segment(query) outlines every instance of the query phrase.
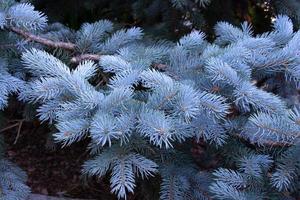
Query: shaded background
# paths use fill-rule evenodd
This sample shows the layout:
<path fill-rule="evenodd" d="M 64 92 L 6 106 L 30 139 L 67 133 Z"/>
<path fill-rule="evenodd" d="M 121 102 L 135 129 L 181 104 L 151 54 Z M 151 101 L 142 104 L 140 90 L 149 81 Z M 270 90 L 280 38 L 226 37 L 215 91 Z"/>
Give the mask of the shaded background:
<path fill-rule="evenodd" d="M 203 8 L 196 4 L 191 4 L 183 8 L 173 8 L 171 1 L 165 0 L 54 0 L 33 0 L 32 2 L 37 8 L 48 15 L 50 21 L 55 22 L 59 21 L 73 29 L 78 29 L 83 22 L 94 22 L 100 19 L 108 19 L 119 23 L 123 26 L 138 26 L 143 28 L 145 32 L 160 38 L 175 40 L 184 34 L 189 32 L 194 28 L 203 30 L 212 38 L 214 25 L 219 21 L 226 21 L 237 25 L 246 20 L 253 23 L 255 33 L 261 33 L 270 29 L 271 18 L 274 14 L 274 8 L 268 5 L 269 1 L 255 0 L 213 0 L 207 7 Z M 185 25 L 187 21 L 193 25 Z"/>

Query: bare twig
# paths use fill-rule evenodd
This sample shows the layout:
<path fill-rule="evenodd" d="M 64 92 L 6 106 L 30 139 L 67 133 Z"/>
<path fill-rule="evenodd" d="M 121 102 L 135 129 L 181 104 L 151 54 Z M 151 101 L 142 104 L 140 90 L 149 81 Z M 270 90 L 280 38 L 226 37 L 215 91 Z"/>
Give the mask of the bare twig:
<path fill-rule="evenodd" d="M 19 122 L 17 123 L 16 123 L 7 127 L 4 128 L 0 130 L 0 134 L 1 133 L 5 131 L 8 130 L 17 126 L 19 126 Z"/>
<path fill-rule="evenodd" d="M 6 27 L 6 29 L 20 36 L 21 36 L 28 41 L 31 41 L 39 43 L 49 47 L 55 48 L 59 48 L 71 51 L 76 55 L 76 51 L 77 49 L 76 44 L 70 42 L 66 42 L 54 41 L 50 39 L 41 37 L 42 36 L 35 35 L 31 33 L 15 27 Z M 85 60 L 99 61 L 101 57 L 101 55 L 97 54 L 81 54 L 71 58 L 71 63 L 73 63 L 77 64 Z M 159 70 L 165 70 L 166 66 L 165 64 L 155 63 L 152 67 Z"/>
<path fill-rule="evenodd" d="M 293 146 L 293 143 L 283 142 L 268 141 L 264 141 L 264 146 L 270 147 L 272 148 L 287 147 Z M 243 137 L 239 134 L 232 134 L 232 136 L 242 141 L 252 145 L 257 145 L 256 143 L 252 142 L 248 139 Z"/>
<path fill-rule="evenodd" d="M 18 45 L 12 44 L 0 44 L 0 49 L 8 49 L 16 47 Z"/>
<path fill-rule="evenodd" d="M 23 119 L 15 119 L 11 120 L 8 120 L 9 123 L 18 122 L 25 120 Z"/>
<path fill-rule="evenodd" d="M 71 57 L 71 62 L 74 63 L 79 63 L 83 61 L 84 60 L 88 60 L 99 61 L 101 56 L 102 55 L 96 54 L 84 54 L 76 56 L 72 58 Z"/>
<path fill-rule="evenodd" d="M 49 47 L 55 48 L 59 48 L 74 52 L 76 51 L 76 44 L 69 42 L 54 41 L 50 39 L 41 37 L 42 36 L 35 35 L 31 33 L 15 27 L 6 27 L 6 29 L 22 37 L 28 41 L 31 41 L 39 43 Z M 77 64 L 84 60 L 92 60 L 97 61 L 100 59 L 100 55 L 96 54 L 81 54 L 83 55 L 74 56 L 71 60 L 72 63 L 77 63 Z"/>
<path fill-rule="evenodd" d="M 58 42 L 45 38 L 41 37 L 25 31 L 21 29 L 14 27 L 6 27 L 8 30 L 13 32 L 21 36 L 27 40 L 29 41 L 33 41 L 44 45 L 50 47 L 57 48 L 61 48 L 66 50 L 75 51 L 76 45 L 72 43 L 66 42 Z"/>
<path fill-rule="evenodd" d="M 19 124 L 18 128 L 17 135 L 13 144 L 15 145 L 17 142 L 19 138 L 21 130 L 24 120 L 24 119 L 20 121 Z"/>
<path fill-rule="evenodd" d="M 166 70 L 167 66 L 166 64 L 157 63 L 153 63 L 152 66 L 154 69 L 161 70 Z"/>

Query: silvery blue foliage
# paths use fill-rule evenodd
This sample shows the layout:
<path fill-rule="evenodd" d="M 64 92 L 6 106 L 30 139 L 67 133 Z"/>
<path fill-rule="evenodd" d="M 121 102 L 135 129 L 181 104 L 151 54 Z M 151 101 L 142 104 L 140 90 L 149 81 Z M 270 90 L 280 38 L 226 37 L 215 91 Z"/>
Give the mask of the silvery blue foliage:
<path fill-rule="evenodd" d="M 19 4 L 16 4 L 12 6 L 6 11 L 7 25 L 22 28 L 28 30 L 34 30 L 32 31 L 40 30 L 44 29 L 47 24 L 47 20 L 46 16 L 42 13 L 38 11 L 35 11 L 33 6 L 31 4 L 27 3 L 23 3 Z"/>
<path fill-rule="evenodd" d="M 18 92 L 24 85 L 24 81 L 13 76 L 9 73 L 8 68 L 8 63 L 3 59 L 1 59 L 0 62 L 0 85 L 1 89 L 0 96 L 0 110 L 2 110 L 7 106 L 8 102 L 8 97 L 10 94 Z"/>
<path fill-rule="evenodd" d="M 183 143 L 193 138 L 204 141 L 219 149 L 226 148 L 226 143 L 237 137 L 260 147 L 268 148 L 278 143 L 284 146 L 296 145 L 299 139 L 300 125 L 296 122 L 299 116 L 299 110 L 290 110 L 281 93 L 273 94 L 266 84 L 266 91 L 256 83 L 263 79 L 278 81 L 283 85 L 287 84 L 295 88 L 299 87 L 299 64 L 298 53 L 299 32 L 293 32 L 291 21 L 287 17 L 279 15 L 274 23 L 274 30 L 269 33 L 254 36 L 250 25 L 245 23 L 239 28 L 222 21 L 216 25 L 217 40 L 211 44 L 206 41 L 204 33 L 197 31 L 183 37 L 176 44 L 164 43 L 145 44 L 139 41 L 142 35 L 138 28 L 118 31 L 110 36 L 102 35 L 110 33 L 112 24 L 105 20 L 83 26 L 77 36 L 79 44 L 87 44 L 87 52 L 96 52 L 103 54 L 98 65 L 90 61 L 81 62 L 75 70 L 71 70 L 61 61 L 44 51 L 33 49 L 28 50 L 22 55 L 23 64 L 36 78 L 29 82 L 26 89 L 21 92 L 22 99 L 40 103 L 39 114 L 41 120 L 51 120 L 59 131 L 54 136 L 58 142 L 69 145 L 86 137 L 91 137 L 91 151 L 99 155 L 84 164 L 83 172 L 89 175 L 102 176 L 111 171 L 111 190 L 120 198 L 126 198 L 126 192 L 134 192 L 136 174 L 142 174 L 142 178 L 161 172 L 162 178 L 161 199 L 186 199 L 193 187 L 189 185 L 196 181 L 203 182 L 187 175 L 171 175 L 174 163 L 166 164 L 166 160 L 158 159 L 150 153 L 141 154 L 140 150 L 131 146 L 134 140 L 145 141 L 147 146 L 162 156 L 176 147 L 178 143 Z M 215 178 L 205 193 L 193 191 L 196 199 L 206 199 L 205 195 L 210 194 L 217 199 L 263 199 L 268 191 L 262 184 L 269 178 L 267 174 L 274 162 L 271 154 L 256 154 L 245 151 L 236 161 L 238 170 L 220 168 L 212 174 Z M 280 191 L 290 189 L 298 171 L 289 171 L 291 177 L 283 177 L 283 170 L 288 170 L 282 162 L 271 177 L 272 185 Z M 99 71 L 112 74 L 106 87 L 96 88 L 89 81 Z M 282 159 L 290 157 L 292 153 L 288 150 L 282 155 Z M 165 165 L 166 169 L 157 171 L 157 167 Z M 295 170 L 296 163 L 290 163 L 291 169 Z M 235 123 L 242 116 L 245 120 Z M 184 165 L 181 170 L 189 170 Z"/>
<path fill-rule="evenodd" d="M 24 80 L 26 71 L 22 70 L 20 61 L 14 57 L 15 53 L 22 49 L 24 45 L 20 45 L 24 43 L 8 33 L 2 33 L 1 41 L 10 44 L 5 48 L 1 48 L 0 59 L 0 110 L 3 111 L 8 105 L 8 101 L 10 96 L 18 94 L 21 90 L 25 88 L 25 82 Z M 47 18 L 42 13 L 35 11 L 33 6 L 28 3 L 18 3 L 12 0 L 3 0 L 0 4 L 0 27 L 2 30 L 6 28 L 20 28 L 21 30 L 40 31 L 44 29 L 47 24 Z M 25 184 L 27 177 L 24 171 L 5 158 L 3 150 L 3 138 L 0 136 L 0 200 L 22 200 L 27 199 L 31 189 Z"/>
<path fill-rule="evenodd" d="M 2 146 L 3 146 L 2 142 L 3 138 L 0 137 L 0 191 L 0 199 L 7 200 L 13 200 L 11 199 L 21 200 L 26 198 L 30 192 L 29 187 L 24 183 L 26 180 L 26 174 L 18 167 L 14 164 L 4 158 L 3 157 Z M 1 89 L 0 100 L 0 109 L 3 110 L 7 106 L 8 102 L 8 97 L 10 94 L 18 92 L 22 88 L 24 87 L 24 81 L 13 76 L 8 72 L 8 64 L 3 58 L 0 62 L 0 85 Z"/>
<path fill-rule="evenodd" d="M 6 160 L 1 158 L 0 161 L 0 186 L 1 192 L 0 199 L 7 200 L 22 200 L 27 198 L 30 192 L 30 188 L 25 184 L 25 182 L 27 178 L 26 174 L 18 167 L 14 164 Z"/>
<path fill-rule="evenodd" d="M 54 135 L 57 141 L 69 145 L 86 137 L 91 137 L 91 149 L 100 153 L 96 158 L 85 163 L 83 172 L 90 175 L 102 176 L 112 169 L 111 182 L 112 191 L 120 198 L 126 197 L 126 192 L 133 192 L 135 185 L 135 173 L 140 173 L 144 178 L 157 172 L 157 167 L 165 162 L 156 159 L 152 160 L 141 155 L 130 144 L 136 140 L 143 140 L 155 150 L 175 148 L 177 143 L 181 143 L 194 137 L 221 148 L 232 137 L 240 137 L 256 145 L 267 148 L 271 145 L 279 143 L 285 146 L 295 145 L 299 137 L 299 126 L 296 122 L 298 110 L 290 112 L 283 98 L 261 89 L 251 81 L 266 77 L 270 79 L 281 74 L 286 84 L 291 84 L 298 88 L 298 81 L 295 74 L 298 70 L 297 51 L 298 33 L 289 32 L 291 23 L 285 16 L 279 16 L 274 24 L 274 31 L 254 37 L 249 24 L 243 24 L 241 30 L 223 21 L 216 26 L 217 38 L 215 45 L 205 41 L 203 33 L 195 31 L 179 40 L 176 45 L 160 43 L 150 46 L 137 41 L 141 39 L 140 31 L 136 28 L 117 32 L 96 47 L 90 47 L 91 50 L 111 55 L 102 55 L 98 66 L 89 61 L 81 63 L 75 70 L 71 70 L 61 61 L 44 51 L 33 49 L 27 51 L 22 55 L 23 64 L 37 78 L 28 83 L 27 89 L 21 92 L 22 99 L 42 103 L 38 110 L 41 120 L 49 120 L 54 122 L 59 132 Z M 264 188 L 257 188 L 266 178 L 266 174 L 274 160 L 268 155 L 257 155 L 246 153 L 238 162 L 239 171 L 221 168 L 212 174 L 218 178 L 212 184 L 209 191 L 217 199 L 236 199 L 263 198 L 265 193 Z M 176 199 L 185 198 L 192 180 L 176 175 L 178 183 L 168 183 L 169 178 L 163 179 L 161 194 L 161 198 L 165 199 L 171 195 Z M 100 33 L 111 27 L 108 21 L 101 21 L 94 24 L 86 24 L 80 31 L 91 36 L 79 40 L 82 44 L 89 42 L 94 45 L 93 40 L 100 41 L 102 36 L 94 39 L 93 32 Z M 88 81 L 99 69 L 113 74 L 108 83 L 108 87 L 99 90 Z M 231 113 L 232 106 L 249 119 L 239 125 L 240 132 L 233 133 L 227 126 L 236 119 L 228 118 Z M 280 165 L 272 177 L 272 184 L 280 190 L 287 189 L 294 178 L 284 180 L 279 176 L 285 168 Z M 162 71 L 154 65 L 160 63 L 166 66 Z M 169 189 L 179 189 L 170 194 Z M 144 89 L 136 89 L 140 84 Z M 129 40 L 129 45 L 123 46 Z M 148 153 L 149 158 L 154 156 Z M 225 177 L 231 177 L 230 181 Z"/>
<path fill-rule="evenodd" d="M 300 2 L 296 0 L 275 0 L 274 3 L 278 13 L 284 14 L 290 16 L 293 20 L 297 26 L 298 27 L 299 27 L 300 13 Z"/>
<path fill-rule="evenodd" d="M 161 167 L 160 171 L 162 178 L 162 182 L 160 192 L 160 199 L 164 200 L 165 199 L 193 199 L 206 200 L 210 199 L 208 190 L 209 190 L 208 186 L 212 183 L 212 178 L 210 174 L 205 172 L 197 171 L 195 166 L 183 166 L 179 163 L 174 164 L 166 164 L 165 166 Z"/>
<path fill-rule="evenodd" d="M 27 177 L 25 173 L 18 167 L 14 164 L 4 158 L 2 150 L 3 143 L 3 139 L 4 138 L 0 137 L 0 199 L 7 200 L 21 200 L 26 199 L 30 192 L 30 188 L 25 184 Z M 20 89 L 24 88 L 24 81 L 11 75 L 8 70 L 8 64 L 5 60 L 1 59 L 0 64 L 0 85 L 1 89 L 0 96 L 0 110 L 2 111 L 7 106 L 8 102 L 8 96 L 13 93 L 17 93 Z"/>
<path fill-rule="evenodd" d="M 245 156 L 240 159 L 238 165 L 238 171 L 228 169 L 220 168 L 213 173 L 215 177 L 215 181 L 210 186 L 210 190 L 215 198 L 218 199 L 264 199 L 264 189 L 262 185 L 265 174 L 271 166 L 272 162 L 273 162 L 269 156 L 265 155 L 256 155 L 250 154 L 247 156 Z"/>
<path fill-rule="evenodd" d="M 85 162 L 82 171 L 85 175 L 101 177 L 109 174 L 111 190 L 119 199 L 126 198 L 128 193 L 133 193 L 139 181 L 161 176 L 160 199 L 266 199 L 270 193 L 278 199 L 287 194 L 291 197 L 299 194 L 299 139 L 300 125 L 299 102 L 291 97 L 299 98 L 297 91 L 300 85 L 300 66 L 299 53 L 300 31 L 294 32 L 293 24 L 287 16 L 278 15 L 273 24 L 273 31 L 255 36 L 249 23 L 243 23 L 240 28 L 225 22 L 220 22 L 215 26 L 216 40 L 208 43 L 203 32 L 195 30 L 181 38 L 178 42 L 152 41 L 145 38 L 141 29 L 137 27 L 116 30 L 112 22 L 105 20 L 83 24 L 79 30 L 71 30 L 60 24 L 47 25 L 47 18 L 29 3 L 15 3 L 1 4 L 0 21 L 0 28 L 19 28 L 26 31 L 37 32 L 42 36 L 57 41 L 70 41 L 74 43 L 78 54 L 97 54 L 100 58 L 99 62 L 84 60 L 74 67 L 63 61 L 64 52 L 53 52 L 39 44 L 17 42 L 22 45 L 18 52 L 22 60 L 15 65 L 22 66 L 23 77 L 16 68 L 10 69 L 11 62 L 0 62 L 0 85 L 1 89 L 0 108 L 6 107 L 8 94 L 17 93 L 20 100 L 36 104 L 39 119 L 55 127 L 57 131 L 54 135 L 55 141 L 66 146 L 88 138 L 91 159 Z M 198 167 L 190 157 L 188 150 L 193 140 L 206 143 L 211 151 L 231 161 L 218 163 L 218 167 L 212 172 L 206 172 Z M 17 183 L 24 174 L 17 173 L 13 178 Z M 176 6 L 189 1 L 172 1 Z M 208 1 L 192 1 L 205 5 Z M 27 75 L 28 81 L 21 80 Z M 21 184 L 19 188 L 28 188 Z"/>

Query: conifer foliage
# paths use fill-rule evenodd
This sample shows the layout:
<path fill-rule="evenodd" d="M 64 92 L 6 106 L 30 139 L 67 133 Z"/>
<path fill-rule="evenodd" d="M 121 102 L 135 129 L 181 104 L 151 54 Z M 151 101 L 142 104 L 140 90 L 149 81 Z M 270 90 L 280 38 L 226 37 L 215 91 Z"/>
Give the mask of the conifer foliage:
<path fill-rule="evenodd" d="M 1 51 L 0 76 L 0 109 L 7 105 L 8 94 L 15 93 L 20 101 L 38 105 L 37 116 L 40 120 L 56 128 L 55 141 L 64 146 L 68 146 L 79 141 L 89 139 L 90 160 L 86 161 L 82 167 L 82 174 L 99 177 L 110 176 L 111 191 L 120 199 L 126 199 L 129 193 L 134 193 L 138 182 L 146 179 L 156 181 L 155 176 L 160 178 L 160 199 L 233 199 L 237 200 L 260 199 L 295 199 L 300 196 L 300 140 L 300 112 L 298 91 L 300 86 L 300 31 L 294 30 L 292 21 L 286 15 L 278 15 L 274 21 L 272 31 L 255 36 L 250 24 L 246 22 L 237 27 L 225 22 L 219 22 L 215 27 L 216 41 L 208 42 L 204 33 L 196 29 L 175 42 L 149 40 L 140 28 L 116 29 L 111 21 L 105 20 L 83 24 L 79 30 L 72 30 L 58 23 L 47 25 L 47 17 L 34 9 L 30 3 L 17 3 L 10 0 L 1 1 L 1 39 L 8 38 L 14 46 Z M 7 160 L 0 160 L 0 199 L 23 199 L 30 190 L 22 182 L 27 176 Z M 206 143 L 220 160 L 214 169 L 203 169 L 194 162 L 189 151 L 193 140 Z M 210 1 L 196 1 L 204 5 Z"/>

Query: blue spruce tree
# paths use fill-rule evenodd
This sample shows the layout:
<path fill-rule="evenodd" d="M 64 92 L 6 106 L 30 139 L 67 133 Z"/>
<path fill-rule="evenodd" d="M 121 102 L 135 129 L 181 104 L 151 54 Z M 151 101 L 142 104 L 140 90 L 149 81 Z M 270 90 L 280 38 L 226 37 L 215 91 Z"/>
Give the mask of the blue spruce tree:
<path fill-rule="evenodd" d="M 246 22 L 237 27 L 225 22 L 219 22 L 215 27 L 216 39 L 212 42 L 207 41 L 204 32 L 195 30 L 175 42 L 161 41 L 154 41 L 146 37 L 140 28 L 116 29 L 111 21 L 105 20 L 83 24 L 80 29 L 75 31 L 57 23 L 47 25 L 47 19 L 42 13 L 35 11 L 31 4 L 2 1 L 2 27 L 4 36 L 13 40 L 14 47 L 4 52 L 1 75 L 5 81 L 0 82 L 2 87 L 1 108 L 7 104 L 7 95 L 16 91 L 20 101 L 36 104 L 39 119 L 56 128 L 55 141 L 64 146 L 89 138 L 90 159 L 85 162 L 81 170 L 84 175 L 100 177 L 109 175 L 111 191 L 120 199 L 127 198 L 129 193 L 133 193 L 139 181 L 147 179 L 151 181 L 160 181 L 160 199 L 246 199 L 295 199 L 299 196 L 300 154 L 300 112 L 299 108 L 300 64 L 299 54 L 300 31 L 295 32 L 292 21 L 285 15 L 276 15 L 272 31 L 255 35 L 250 24 Z M 207 170 L 199 167 L 194 161 L 190 152 L 192 141 L 203 142 L 208 146 L 208 152 L 213 152 L 220 160 L 214 168 Z M 11 179 L 15 186 L 13 190 L 27 193 L 28 189 L 21 180 L 26 176 L 5 160 L 2 164 L 17 174 Z M 8 196 L 11 188 L 6 185 L 1 186 Z M 0 170 L 0 185 L 5 176 Z M 196 1 L 203 4 L 209 1 Z"/>

